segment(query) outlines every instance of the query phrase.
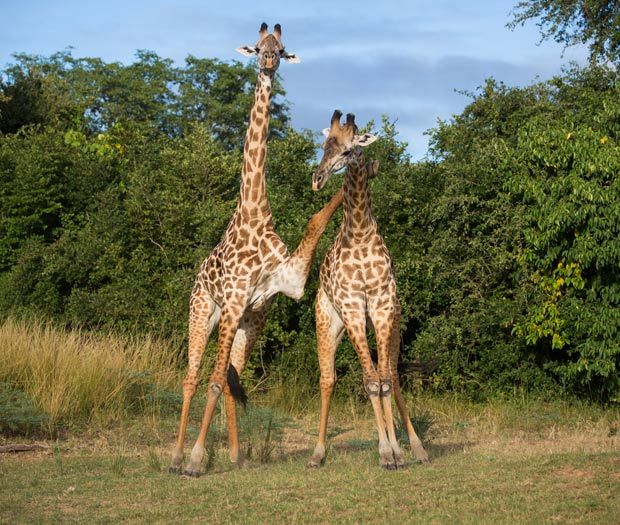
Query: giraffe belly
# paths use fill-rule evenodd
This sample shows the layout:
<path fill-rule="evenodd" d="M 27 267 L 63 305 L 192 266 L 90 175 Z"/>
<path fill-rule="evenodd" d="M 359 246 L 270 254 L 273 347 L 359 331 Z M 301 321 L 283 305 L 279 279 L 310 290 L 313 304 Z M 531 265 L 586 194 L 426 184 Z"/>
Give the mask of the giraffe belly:
<path fill-rule="evenodd" d="M 288 297 L 297 300 L 302 299 L 304 292 L 306 277 L 301 272 L 291 271 L 291 269 L 287 267 L 283 267 L 277 276 L 277 283 L 276 285 L 279 291 Z"/>

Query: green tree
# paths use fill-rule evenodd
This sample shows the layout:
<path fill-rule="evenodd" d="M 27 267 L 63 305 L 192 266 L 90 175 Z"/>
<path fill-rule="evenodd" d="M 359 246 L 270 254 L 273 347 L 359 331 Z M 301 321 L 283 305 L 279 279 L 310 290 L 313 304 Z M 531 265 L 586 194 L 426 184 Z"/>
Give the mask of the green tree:
<path fill-rule="evenodd" d="M 592 65 L 528 87 L 512 88 L 490 79 L 474 93 L 464 111 L 431 131 L 430 160 L 413 163 L 391 120 L 384 118 L 367 156 L 380 161 L 379 175 L 371 181 L 373 210 L 393 258 L 402 307 L 402 358 L 428 363 L 425 380 L 435 388 L 464 391 L 474 396 L 513 392 L 515 387 L 541 392 L 568 391 L 601 399 L 618 399 L 620 362 L 619 199 L 618 187 L 620 116 L 618 71 Z M 241 166 L 241 145 L 251 100 L 255 66 L 189 57 L 181 68 L 151 52 L 139 52 L 133 64 L 106 63 L 97 58 L 74 58 L 66 51 L 47 58 L 22 55 L 3 74 L 0 89 L 0 208 L 0 311 L 42 315 L 70 324 L 186 336 L 187 302 L 197 267 L 220 239 L 236 204 Z M 299 242 L 308 218 L 325 203 L 343 180 L 336 177 L 323 192 L 312 192 L 310 182 L 315 156 L 314 135 L 288 129 L 288 110 L 280 90 L 276 94 L 266 173 L 276 228 L 291 250 Z M 304 299 L 298 302 L 279 296 L 246 373 L 267 372 L 314 394 L 317 377 L 313 306 L 319 265 L 339 226 L 338 212 L 321 240 Z M 344 389 L 364 397 L 356 354 L 345 341 L 337 354 L 336 367 Z"/>
<path fill-rule="evenodd" d="M 620 3 L 614 0 L 525 0 L 517 4 L 514 11 L 514 19 L 507 25 L 512 28 L 524 24 L 527 20 L 538 19 L 537 25 L 541 32 L 542 39 L 552 38 L 557 42 L 570 46 L 580 44 L 589 45 L 591 61 L 610 61 L 616 63 L 620 62 Z"/>
<path fill-rule="evenodd" d="M 71 58 L 69 52 L 60 52 L 47 57 L 19 54 L 14 55 L 16 62 L 5 69 L 0 76 L 0 134 L 14 133 L 24 126 L 33 125 L 50 125 L 70 122 L 81 115 L 81 108 L 72 95 L 72 84 L 64 79 L 62 74 Z"/>
<path fill-rule="evenodd" d="M 426 279 L 419 286 L 430 291 L 429 316 L 418 331 L 413 349 L 439 359 L 440 380 L 478 390 L 478 385 L 501 390 L 516 384 L 532 388 L 551 388 L 554 383 L 572 391 L 608 399 L 618 396 L 617 372 L 620 362 L 618 311 L 618 231 L 620 227 L 618 184 L 618 79 L 616 71 L 591 67 L 568 71 L 564 76 L 526 88 L 510 88 L 489 80 L 462 114 L 432 132 L 432 145 L 443 187 L 439 195 L 430 200 L 426 221 L 435 232 L 418 265 Z"/>
<path fill-rule="evenodd" d="M 549 361 L 544 365 L 576 388 L 605 397 L 618 395 L 620 360 L 620 243 L 617 236 L 620 231 L 620 154 L 617 119 L 620 110 L 617 73 L 601 69 L 590 69 L 585 72 L 575 71 L 570 77 L 557 81 L 560 96 L 558 112 L 552 120 L 547 116 L 534 117 L 518 131 L 518 149 L 507 156 L 503 172 L 511 175 L 505 186 L 524 202 L 524 230 L 526 242 L 519 260 L 538 290 L 529 305 L 528 314 L 514 329 L 517 334 L 548 351 Z M 572 91 L 580 95 L 566 97 Z"/>
<path fill-rule="evenodd" d="M 239 62 L 224 63 L 216 59 L 202 59 L 190 55 L 186 58 L 185 66 L 179 70 L 178 84 L 179 94 L 174 107 L 178 117 L 178 129 L 183 132 L 197 122 L 206 124 L 215 138 L 229 150 L 242 148 L 254 95 L 253 88 L 257 76 L 255 63 L 244 65 Z M 270 125 L 270 138 L 283 138 L 289 121 L 287 104 L 283 98 L 284 92 L 277 75 L 274 83 Z"/>

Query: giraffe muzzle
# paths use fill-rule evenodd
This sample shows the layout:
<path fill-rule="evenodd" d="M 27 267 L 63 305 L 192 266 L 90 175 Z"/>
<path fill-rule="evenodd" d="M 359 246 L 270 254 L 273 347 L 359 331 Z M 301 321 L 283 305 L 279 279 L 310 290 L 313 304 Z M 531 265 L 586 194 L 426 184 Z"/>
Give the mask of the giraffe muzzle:
<path fill-rule="evenodd" d="M 315 192 L 323 188 L 327 182 L 334 173 L 338 173 L 345 169 L 346 167 L 347 156 L 341 155 L 332 161 L 324 159 L 320 164 L 316 171 L 314 172 L 312 180 L 312 187 Z"/>
<path fill-rule="evenodd" d="M 317 191 L 321 190 L 324 186 L 326 182 L 328 177 L 323 173 L 321 172 L 316 172 L 313 176 L 312 183 L 312 187 L 313 191 Z"/>
<path fill-rule="evenodd" d="M 274 53 L 267 52 L 263 54 L 262 61 L 262 69 L 266 72 L 273 72 L 277 69 L 279 64 L 279 60 Z"/>

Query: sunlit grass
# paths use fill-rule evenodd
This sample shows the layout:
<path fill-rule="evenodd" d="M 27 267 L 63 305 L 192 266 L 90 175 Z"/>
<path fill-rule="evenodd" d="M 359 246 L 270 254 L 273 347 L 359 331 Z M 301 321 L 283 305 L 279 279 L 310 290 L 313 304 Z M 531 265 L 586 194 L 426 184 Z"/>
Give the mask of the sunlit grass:
<path fill-rule="evenodd" d="M 169 343 L 152 338 L 125 337 L 61 330 L 50 325 L 8 320 L 0 326 L 0 382 L 22 392 L 48 416 L 46 425 L 53 439 L 36 441 L 44 451 L 0 456 L 0 522 L 153 522 L 296 523 L 426 522 L 433 523 L 616 523 L 620 508 L 619 409 L 568 399 L 546 400 L 521 394 L 478 403 L 459 395 L 429 395 L 422 390 L 406 393 L 412 419 L 424 440 L 432 462 L 427 468 L 411 462 L 407 471 L 385 472 L 379 466 L 374 418 L 368 400 L 337 387 L 330 419 L 326 465 L 312 472 L 304 466 L 316 442 L 320 391 L 301 378 L 268 378 L 252 390 L 248 410 L 238 410 L 241 447 L 247 459 L 242 470 L 228 461 L 225 411 L 218 409 L 212 423 L 200 480 L 165 474 L 176 432 L 184 364 L 173 361 L 178 352 Z M 204 380 L 194 401 L 186 445 L 186 453 L 195 439 L 204 404 Z"/>
<path fill-rule="evenodd" d="M 411 464 L 407 470 L 388 472 L 379 468 L 374 447 L 352 447 L 332 454 L 323 468 L 309 471 L 305 466 L 306 455 L 283 456 L 268 464 L 259 463 L 240 469 L 226 462 L 226 458 L 216 454 L 216 467 L 199 479 L 170 475 L 157 466 L 161 462 L 151 453 L 132 453 L 124 448 L 64 454 L 60 470 L 51 455 L 7 459 L 0 463 L 0 514 L 7 523 L 175 522 L 252 523 L 598 523 L 616 523 L 620 510 L 618 469 L 620 457 L 617 451 L 572 451 L 540 450 L 530 456 L 522 457 L 513 450 L 488 451 L 485 447 L 473 450 L 452 449 L 435 458 L 429 467 Z"/>
<path fill-rule="evenodd" d="M 0 324 L 0 383 L 23 393 L 45 416 L 46 430 L 52 434 L 60 427 L 81 429 L 86 424 L 99 423 L 100 427 L 138 416 L 151 415 L 155 427 L 163 417 L 167 426 L 176 426 L 168 420 L 176 420 L 181 403 L 181 381 L 186 365 L 176 345 L 163 339 L 113 334 L 95 334 L 78 330 L 63 330 L 49 323 L 26 322 L 9 319 Z M 535 433 L 544 437 L 570 430 L 580 429 L 587 433 L 594 425 L 611 433 L 618 431 L 618 410 L 572 399 L 547 401 L 520 393 L 479 404 L 459 395 L 428 395 L 421 388 L 417 394 L 408 393 L 407 397 L 412 419 L 427 427 L 431 439 L 443 433 L 456 431 L 466 436 L 469 432 L 490 437 L 516 432 Z M 249 390 L 251 404 L 277 411 L 285 416 L 306 420 L 311 428 L 318 424 L 319 387 L 309 383 L 307 377 L 280 378 L 275 374 Z M 368 424 L 372 427 L 373 416 L 367 398 L 350 395 L 337 384 L 331 412 L 331 421 L 343 421 L 358 426 Z M 193 418 L 201 417 L 204 383 L 194 400 Z M 207 376 L 211 359 L 208 349 L 203 360 L 203 377 Z M 222 413 L 219 424 L 225 424 Z"/>
<path fill-rule="evenodd" d="M 24 392 L 46 416 L 47 431 L 53 433 L 60 424 L 73 424 L 83 420 L 105 422 L 120 418 L 132 412 L 155 408 L 160 390 L 177 386 L 179 373 L 175 360 L 176 352 L 164 341 L 153 338 L 95 334 L 74 330 L 61 330 L 48 323 L 24 322 L 7 319 L 0 326 L 0 347 L 2 351 L 0 362 L 0 382 Z"/>

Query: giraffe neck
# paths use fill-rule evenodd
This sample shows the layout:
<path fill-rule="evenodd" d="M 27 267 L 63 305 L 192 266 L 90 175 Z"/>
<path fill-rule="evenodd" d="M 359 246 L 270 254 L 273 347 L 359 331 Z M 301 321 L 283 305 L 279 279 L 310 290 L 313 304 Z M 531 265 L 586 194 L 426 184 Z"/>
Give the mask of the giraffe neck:
<path fill-rule="evenodd" d="M 244 141 L 243 164 L 240 192 L 237 211 L 248 212 L 255 216 L 272 216 L 267 196 L 265 172 L 266 147 L 270 116 L 270 107 L 272 95 L 272 76 L 259 71 L 255 92 L 253 105 Z"/>
<path fill-rule="evenodd" d="M 377 225 L 372 213 L 367 171 L 364 154 L 361 149 L 353 160 L 349 162 L 348 170 L 344 178 L 344 199 L 343 204 L 344 216 L 341 230 L 344 238 L 351 242 L 364 242 L 377 231 Z"/>

